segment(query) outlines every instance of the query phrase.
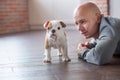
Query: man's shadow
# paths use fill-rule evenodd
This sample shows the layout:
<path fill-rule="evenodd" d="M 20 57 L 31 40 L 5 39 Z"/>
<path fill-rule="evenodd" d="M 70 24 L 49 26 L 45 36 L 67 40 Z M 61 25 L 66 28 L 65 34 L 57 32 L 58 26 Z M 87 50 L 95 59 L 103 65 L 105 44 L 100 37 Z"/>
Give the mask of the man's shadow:
<path fill-rule="evenodd" d="M 120 55 L 118 56 L 113 56 L 112 61 L 111 59 L 110 65 L 120 65 Z"/>

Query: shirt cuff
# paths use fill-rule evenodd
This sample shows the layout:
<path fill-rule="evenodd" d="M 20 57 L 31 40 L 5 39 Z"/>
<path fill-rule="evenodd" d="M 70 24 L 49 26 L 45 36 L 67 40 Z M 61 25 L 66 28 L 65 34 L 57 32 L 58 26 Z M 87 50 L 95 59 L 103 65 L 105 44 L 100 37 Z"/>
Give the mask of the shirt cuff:
<path fill-rule="evenodd" d="M 87 53 L 88 53 L 89 49 L 85 50 L 83 50 L 80 55 L 82 55 L 80 56 L 84 59 L 85 58 Z"/>

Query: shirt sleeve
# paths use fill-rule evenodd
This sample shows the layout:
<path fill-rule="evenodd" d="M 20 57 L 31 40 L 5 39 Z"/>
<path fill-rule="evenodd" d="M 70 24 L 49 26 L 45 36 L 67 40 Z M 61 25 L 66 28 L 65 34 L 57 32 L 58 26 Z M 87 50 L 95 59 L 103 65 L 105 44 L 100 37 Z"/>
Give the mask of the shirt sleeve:
<path fill-rule="evenodd" d="M 96 45 L 96 40 L 95 39 L 91 39 L 89 42 L 89 44 L 88 48 L 90 49 L 95 47 Z"/>
<path fill-rule="evenodd" d="M 117 41 L 113 35 L 112 37 L 112 34 L 110 30 L 105 30 L 105 32 L 103 32 L 103 35 L 102 33 L 96 42 L 96 43 L 95 47 L 94 47 L 90 49 L 85 50 L 82 54 L 84 60 L 88 61 L 87 62 L 99 65 L 109 63 L 112 58 L 114 52 L 116 48 L 117 42 Z"/>

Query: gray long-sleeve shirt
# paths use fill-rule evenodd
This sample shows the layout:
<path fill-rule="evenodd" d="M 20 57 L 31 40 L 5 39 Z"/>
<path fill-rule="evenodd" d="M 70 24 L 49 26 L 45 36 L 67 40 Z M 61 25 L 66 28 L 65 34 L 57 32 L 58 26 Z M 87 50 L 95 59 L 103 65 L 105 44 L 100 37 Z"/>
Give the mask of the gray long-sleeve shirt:
<path fill-rule="evenodd" d="M 99 35 L 98 39 L 95 40 L 91 42 L 92 47 L 91 48 L 84 51 L 81 55 L 83 58 L 85 60 L 90 63 L 96 64 L 98 65 L 105 64 L 110 62 L 115 51 L 118 43 L 120 40 L 120 19 L 110 17 L 106 17 L 102 16 L 101 23 L 99 29 L 100 27 L 99 31 Z"/>

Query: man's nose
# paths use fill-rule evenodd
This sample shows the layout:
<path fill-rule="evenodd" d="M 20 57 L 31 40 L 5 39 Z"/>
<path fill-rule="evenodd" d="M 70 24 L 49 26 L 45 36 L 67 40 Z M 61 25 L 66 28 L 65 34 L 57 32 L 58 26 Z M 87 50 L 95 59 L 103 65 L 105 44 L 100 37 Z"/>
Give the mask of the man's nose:
<path fill-rule="evenodd" d="M 79 24 L 78 26 L 78 30 L 81 31 L 85 28 L 83 26 Z"/>

